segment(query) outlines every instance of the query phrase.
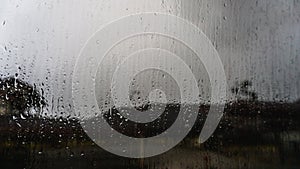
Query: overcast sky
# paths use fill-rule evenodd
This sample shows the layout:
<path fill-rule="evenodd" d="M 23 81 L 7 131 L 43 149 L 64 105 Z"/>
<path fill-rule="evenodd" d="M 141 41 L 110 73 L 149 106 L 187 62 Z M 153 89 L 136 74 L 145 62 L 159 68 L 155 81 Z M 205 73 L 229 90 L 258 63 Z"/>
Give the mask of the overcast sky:
<path fill-rule="evenodd" d="M 297 100 L 300 96 L 300 7 L 300 1 L 294 0 L 261 0 L 255 1 L 233 0 L 214 1 L 208 0 L 95 0 L 86 1 L 66 0 L 31 0 L 25 1 L 1 0 L 0 11 L 0 73 L 2 77 L 13 75 L 19 73 L 20 77 L 31 83 L 36 83 L 39 87 L 44 89 L 45 95 L 55 113 L 72 106 L 71 95 L 71 76 L 75 62 L 80 50 L 91 35 L 103 25 L 123 16 L 140 12 L 161 12 L 176 15 L 186 19 L 199 27 L 211 41 L 219 53 L 224 66 L 229 86 L 233 86 L 238 81 L 249 80 L 253 81 L 254 89 L 258 94 L 260 100 Z M 140 38 L 130 41 L 139 43 L 146 41 Z M 202 72 L 198 72 L 200 78 Z"/>

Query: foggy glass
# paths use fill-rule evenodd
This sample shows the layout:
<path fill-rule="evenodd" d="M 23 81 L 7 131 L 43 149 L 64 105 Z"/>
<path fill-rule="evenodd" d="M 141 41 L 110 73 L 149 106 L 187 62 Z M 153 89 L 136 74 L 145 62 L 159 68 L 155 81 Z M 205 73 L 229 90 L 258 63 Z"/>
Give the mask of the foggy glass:
<path fill-rule="evenodd" d="M 219 168 L 299 168 L 300 142 L 299 117 L 300 103 L 300 0 L 258 0 L 254 1 L 222 0 L 215 1 L 203 0 L 126 0 L 118 1 L 112 0 L 70 1 L 17 1 L 3 0 L 0 4 L 0 157 L 0 168 Z M 88 42 L 102 28 L 126 16 L 149 12 L 166 14 L 179 17 L 198 27 L 209 40 L 219 55 L 224 68 L 227 82 L 224 113 L 216 130 L 206 142 L 200 143 L 199 137 L 210 107 L 214 104 L 210 102 L 212 89 L 210 78 L 205 66 L 190 47 L 177 39 L 159 34 L 138 34 L 123 39 L 109 49 L 98 68 L 93 84 L 95 84 L 95 100 L 105 119 L 113 129 L 125 135 L 138 138 L 148 138 L 162 133 L 173 124 L 181 106 L 188 112 L 197 106 L 197 118 L 189 134 L 177 145 L 169 151 L 153 157 L 136 159 L 121 157 L 106 151 L 95 143 L 86 132 L 82 121 L 100 117 L 101 113 L 90 116 L 90 112 L 75 110 L 73 94 L 81 91 L 73 91 L 76 84 L 74 70 L 81 53 Z M 176 54 L 189 68 L 193 74 L 199 88 L 199 106 L 189 101 L 182 103 L 181 87 L 172 75 L 160 70 L 153 69 L 140 72 L 130 82 L 130 86 L 122 85 L 127 74 L 135 72 L 138 66 L 156 63 L 153 59 L 145 60 L 141 57 L 126 60 L 127 56 L 146 47 L 166 50 Z M 112 84 L 112 78 L 119 65 L 127 60 L 129 66 L 123 73 L 123 78 L 117 79 L 124 92 L 129 87 L 130 106 L 119 99 L 123 107 L 117 109 L 111 88 L 119 85 Z M 191 91 L 189 73 L 174 62 L 161 59 L 160 66 L 179 74 L 184 83 L 183 89 L 187 92 Z M 150 123 L 135 123 L 121 114 L 129 114 L 133 109 L 143 112 L 162 112 L 158 120 L 154 114 Z M 82 105 L 83 110 L 96 108 L 89 105 Z M 126 30 L 130 26 L 124 25 L 115 29 Z M 89 102 L 89 98 L 82 97 L 82 103 Z M 101 40 L 94 42 L 101 46 Z M 98 64 L 91 60 L 90 65 Z M 107 36 L 112 36 L 108 31 Z"/>

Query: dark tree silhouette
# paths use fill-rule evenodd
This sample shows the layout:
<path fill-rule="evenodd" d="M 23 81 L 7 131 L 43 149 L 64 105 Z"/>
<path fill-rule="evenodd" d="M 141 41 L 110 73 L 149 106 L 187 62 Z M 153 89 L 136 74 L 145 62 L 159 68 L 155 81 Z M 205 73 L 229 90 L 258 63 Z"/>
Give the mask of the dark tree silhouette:
<path fill-rule="evenodd" d="M 236 83 L 236 86 L 235 86 L 231 88 L 231 92 L 237 96 L 239 100 L 240 99 L 242 98 L 239 96 L 245 96 L 243 97 L 251 98 L 251 100 L 257 100 L 257 98 L 258 98 L 256 93 L 250 89 L 252 86 L 252 82 L 248 80 L 245 80 L 240 83 Z"/>
<path fill-rule="evenodd" d="M 46 104 L 45 100 L 37 90 L 35 85 L 33 86 L 28 83 L 14 77 L 8 77 L 6 78 L 0 79 L 0 103 L 2 107 L 6 107 L 9 113 L 23 113 L 28 110 L 28 109 L 33 108 L 38 111 L 41 111 L 42 107 L 46 105 Z"/>

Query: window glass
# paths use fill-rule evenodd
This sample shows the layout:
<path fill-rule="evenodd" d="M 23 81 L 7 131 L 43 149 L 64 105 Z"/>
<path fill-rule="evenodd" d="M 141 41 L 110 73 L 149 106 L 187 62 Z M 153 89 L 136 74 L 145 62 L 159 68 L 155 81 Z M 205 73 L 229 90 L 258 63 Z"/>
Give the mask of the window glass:
<path fill-rule="evenodd" d="M 0 7 L 0 168 L 71 168 L 75 169 L 88 168 L 166 168 L 170 169 L 181 168 L 299 168 L 300 142 L 300 7 L 300 0 L 258 0 L 254 1 L 222 0 L 215 1 L 205 0 L 122 0 L 58 1 L 50 0 L 33 1 L 2 0 Z"/>

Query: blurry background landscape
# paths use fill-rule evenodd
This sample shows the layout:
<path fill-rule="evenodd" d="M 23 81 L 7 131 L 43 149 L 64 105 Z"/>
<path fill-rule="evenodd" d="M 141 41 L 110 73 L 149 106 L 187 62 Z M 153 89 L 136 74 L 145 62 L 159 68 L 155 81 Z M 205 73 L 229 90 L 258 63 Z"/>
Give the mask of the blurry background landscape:
<path fill-rule="evenodd" d="M 105 151 L 93 143 L 83 130 L 80 124 L 80 119 L 59 117 L 55 118 L 41 116 L 40 112 L 46 104 L 43 97 L 29 84 L 14 78 L 1 79 L 0 87 L 1 91 L 0 142 L 0 158 L 1 166 L 5 168 L 117 168 L 221 168 L 257 168 L 298 168 L 300 164 L 298 158 L 300 154 L 300 118 L 299 114 L 300 102 L 289 103 L 281 102 L 265 102 L 257 101 L 253 93 L 249 93 L 248 99 L 242 99 L 226 104 L 225 114 L 213 136 L 205 144 L 200 144 L 198 138 L 210 105 L 200 105 L 196 123 L 190 133 L 181 143 L 171 150 L 161 155 L 144 159 L 130 159 L 117 156 Z M 181 105 L 168 105 L 164 113 L 169 114 L 168 118 L 163 116 L 153 124 L 154 128 L 140 126 L 136 125 L 129 127 L 124 120 L 117 115 L 117 110 L 112 108 L 113 113 L 108 113 L 104 116 L 114 129 L 124 134 L 136 137 L 146 137 L 157 134 L 162 129 L 167 128 L 169 121 Z M 140 110 L 147 109 L 147 105 L 143 107 L 135 107 Z M 233 92 L 239 89 L 233 88 Z M 249 84 L 245 82 L 241 85 Z"/>
<path fill-rule="evenodd" d="M 300 67 L 300 0 L 257 0 L 253 1 L 233 0 L 220 0 L 216 1 L 204 0 L 92 0 L 79 2 L 74 0 L 62 1 L 46 0 L 34 1 L 2 0 L 0 4 L 0 168 L 126 168 L 167 168 L 171 169 L 184 168 L 274 168 L 300 169 L 299 157 L 300 153 Z M 98 71 L 97 84 L 95 88 L 100 90 L 97 96 L 99 106 L 106 112 L 105 117 L 112 127 L 120 132 L 137 137 L 145 137 L 157 134 L 170 125 L 175 111 L 181 106 L 176 98 L 176 88 L 172 87 L 172 80 L 165 78 L 163 82 L 160 74 L 150 75 L 145 72 L 136 77 L 133 83 L 130 98 L 135 108 L 142 111 L 150 108 L 145 91 L 149 82 L 156 81 L 155 85 L 167 88 L 165 92 L 170 94 L 172 102 L 168 104 L 165 113 L 168 117 L 161 116 L 152 128 L 126 123 L 120 118 L 108 95 L 110 85 L 109 80 L 116 66 L 130 51 L 150 47 L 158 47 L 175 52 L 191 67 L 199 85 L 201 102 L 196 123 L 189 135 L 178 145 L 170 151 L 155 157 L 143 159 L 131 159 L 119 157 L 103 150 L 93 143 L 85 133 L 79 123 L 85 114 L 76 114 L 72 100 L 72 73 L 80 50 L 91 35 L 104 25 L 123 16 L 142 12 L 158 12 L 175 15 L 184 18 L 200 28 L 210 40 L 218 52 L 223 63 L 228 84 L 225 111 L 218 128 L 210 139 L 203 144 L 199 144 L 198 137 L 208 111 L 211 86 L 205 69 L 201 62 L 194 60 L 194 54 L 177 41 L 159 36 L 142 35 L 125 40 L 110 50 Z M 127 71 L 133 71 L 134 65 L 144 62 L 137 59 Z"/>

